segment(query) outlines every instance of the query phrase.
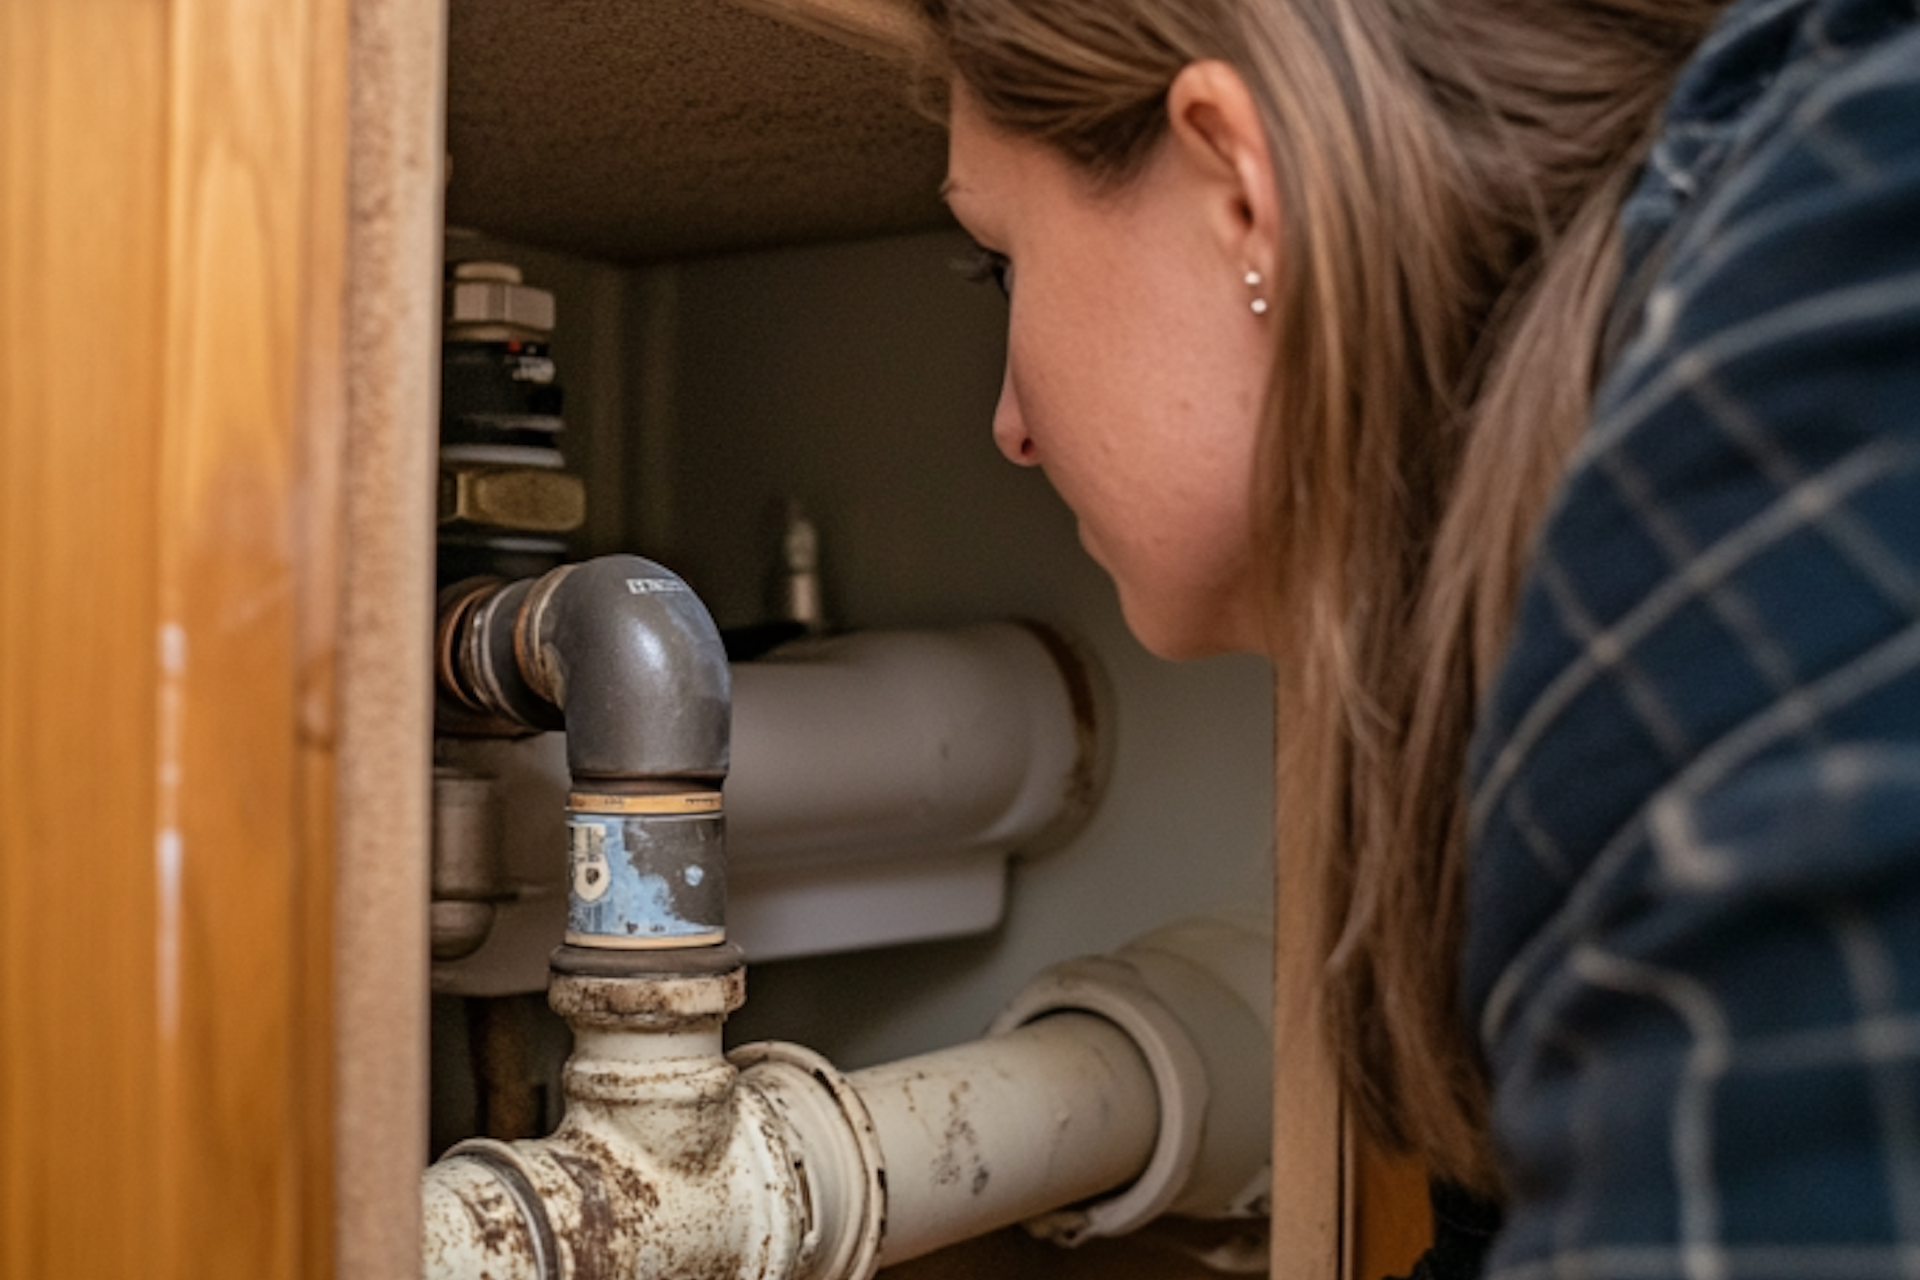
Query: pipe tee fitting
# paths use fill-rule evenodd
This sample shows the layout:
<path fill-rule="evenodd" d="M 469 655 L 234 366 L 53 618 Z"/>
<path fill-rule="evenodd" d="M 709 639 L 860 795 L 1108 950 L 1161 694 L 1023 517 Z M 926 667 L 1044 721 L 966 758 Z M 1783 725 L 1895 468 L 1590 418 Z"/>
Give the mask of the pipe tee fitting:
<path fill-rule="evenodd" d="M 575 1029 L 576 1049 L 566 1068 L 567 1116 L 550 1138 L 512 1143 L 480 1139 L 461 1143 L 427 1173 L 425 1192 L 427 1280 L 488 1276 L 496 1280 L 640 1280 L 651 1277 L 742 1280 L 803 1275 L 810 1234 L 808 1200 L 778 1114 L 720 1054 L 720 1022 L 744 995 L 742 972 L 664 977 L 646 982 L 556 974 L 549 999 Z"/>

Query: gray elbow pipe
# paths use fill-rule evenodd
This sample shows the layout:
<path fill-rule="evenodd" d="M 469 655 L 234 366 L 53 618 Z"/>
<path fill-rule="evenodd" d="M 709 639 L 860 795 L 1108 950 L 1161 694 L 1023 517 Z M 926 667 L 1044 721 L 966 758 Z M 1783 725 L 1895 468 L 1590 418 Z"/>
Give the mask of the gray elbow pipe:
<path fill-rule="evenodd" d="M 533 583 L 522 608 L 515 643 L 519 665 L 533 690 L 564 711 L 570 773 L 576 781 L 707 780 L 717 786 L 729 769 L 731 674 L 720 635 L 704 605 L 681 579 L 652 562 L 634 556 L 610 556 L 553 571 Z"/>
<path fill-rule="evenodd" d="M 709 945 L 725 941 L 721 785 L 729 766 L 731 674 L 719 634 L 702 602 L 680 578 L 655 563 L 634 556 L 610 556 L 553 571 L 534 581 L 464 584 L 443 598 L 437 646 L 440 688 L 468 710 L 534 729 L 565 728 L 572 786 L 569 802 L 570 902 L 568 944 L 631 951 Z"/>

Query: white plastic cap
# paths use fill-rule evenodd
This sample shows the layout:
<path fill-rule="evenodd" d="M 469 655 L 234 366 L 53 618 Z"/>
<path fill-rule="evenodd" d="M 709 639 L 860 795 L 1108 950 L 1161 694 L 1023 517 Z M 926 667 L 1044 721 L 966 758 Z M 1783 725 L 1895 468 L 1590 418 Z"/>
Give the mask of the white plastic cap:
<path fill-rule="evenodd" d="M 471 261 L 456 264 L 446 300 L 446 319 L 449 324 L 472 325 L 505 324 L 545 332 L 553 330 L 555 322 L 555 305 L 553 292 L 523 284 L 521 270 L 510 264 L 486 261 Z"/>

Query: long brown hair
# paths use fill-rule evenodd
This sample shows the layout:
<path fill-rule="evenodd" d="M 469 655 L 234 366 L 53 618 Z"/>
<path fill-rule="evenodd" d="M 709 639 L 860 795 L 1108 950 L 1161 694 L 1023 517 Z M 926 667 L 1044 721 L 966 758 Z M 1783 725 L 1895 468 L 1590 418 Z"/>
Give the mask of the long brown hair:
<path fill-rule="evenodd" d="M 1092 175 L 1124 184 L 1166 132 L 1165 91 L 1188 62 L 1220 58 L 1236 68 L 1258 101 L 1275 164 L 1284 227 L 1272 313 L 1276 352 L 1255 483 L 1269 646 L 1276 674 L 1278 853 L 1318 888 L 1323 1016 L 1348 1097 L 1379 1141 L 1422 1153 L 1435 1173 L 1488 1193 L 1499 1189 L 1485 1133 L 1486 1074 L 1456 996 L 1464 925 L 1464 758 L 1476 708 L 1505 643 L 1519 578 L 1549 493 L 1587 416 L 1602 317 L 1618 273 L 1614 220 L 1664 94 L 1724 0 L 919 0 L 935 36 L 935 73 L 962 78 L 994 126 L 1048 143 Z"/>

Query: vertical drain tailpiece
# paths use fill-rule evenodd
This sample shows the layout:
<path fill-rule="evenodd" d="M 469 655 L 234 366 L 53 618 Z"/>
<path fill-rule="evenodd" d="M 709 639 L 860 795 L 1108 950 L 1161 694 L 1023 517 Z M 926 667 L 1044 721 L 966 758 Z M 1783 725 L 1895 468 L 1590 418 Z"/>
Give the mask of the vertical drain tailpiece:
<path fill-rule="evenodd" d="M 480 578 L 455 585 L 442 594 L 436 649 L 438 685 L 464 710 L 532 729 L 565 728 L 569 763 L 569 910 L 566 943 L 553 957 L 555 970 L 612 976 L 688 970 L 715 971 L 738 964 L 738 950 L 726 945 L 722 784 L 729 766 L 731 675 L 721 638 L 706 608 L 682 579 L 651 561 L 632 556 L 609 556 L 514 583 Z M 717 947 L 727 954 L 687 952 Z"/>

